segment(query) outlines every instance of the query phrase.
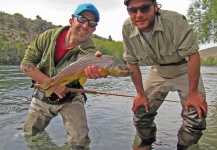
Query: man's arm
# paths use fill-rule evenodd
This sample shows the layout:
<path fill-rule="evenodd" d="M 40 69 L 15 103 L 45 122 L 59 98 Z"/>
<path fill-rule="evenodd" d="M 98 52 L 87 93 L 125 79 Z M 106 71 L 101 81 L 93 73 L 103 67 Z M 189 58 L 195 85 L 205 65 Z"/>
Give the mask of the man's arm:
<path fill-rule="evenodd" d="M 137 95 L 134 100 L 132 110 L 134 112 L 139 108 L 137 107 L 144 106 L 146 111 L 147 113 L 148 111 L 148 102 L 146 97 L 145 94 L 142 82 L 142 77 L 140 69 L 138 64 L 128 64 L 130 63 L 127 64 L 129 68 L 131 68 L 134 72 L 132 76 L 131 77 L 132 80 L 137 92 Z"/>
<path fill-rule="evenodd" d="M 195 53 L 190 55 L 189 58 L 188 69 L 189 87 L 189 94 L 185 107 L 185 108 L 187 112 L 190 105 L 191 106 L 195 107 L 198 113 L 200 119 L 201 117 L 202 119 L 202 113 L 204 112 L 206 116 L 207 114 L 207 104 L 205 100 L 199 92 L 198 90 L 198 86 L 200 75 L 200 59 L 199 52 L 197 52 Z"/>
<path fill-rule="evenodd" d="M 49 79 L 49 77 L 44 74 L 33 64 L 21 64 L 20 66 L 20 70 L 24 73 L 29 77 L 36 81 L 36 82 L 41 83 L 42 83 Z"/>
<path fill-rule="evenodd" d="M 34 80 L 39 83 L 42 83 L 48 80 L 50 78 L 47 76 L 38 69 L 37 66 L 36 66 L 33 64 L 21 64 L 20 66 L 20 70 L 26 74 L 26 75 Z M 61 85 L 53 92 L 61 99 L 65 96 L 68 91 L 66 87 L 67 86 L 61 86 Z"/>
<path fill-rule="evenodd" d="M 21 64 L 20 66 L 20 70 L 26 74 L 26 75 L 34 80 L 39 83 L 42 83 L 48 80 L 50 78 L 43 73 L 33 64 Z M 105 77 L 101 75 L 98 69 L 94 66 L 91 66 L 86 69 L 85 68 L 86 75 L 87 73 L 88 78 L 95 79 Z M 61 99 L 62 99 L 68 91 L 66 86 L 61 86 L 61 85 L 53 92 Z M 98 51 L 94 54 L 98 57 L 100 57 L 102 55 L 100 51 Z"/>

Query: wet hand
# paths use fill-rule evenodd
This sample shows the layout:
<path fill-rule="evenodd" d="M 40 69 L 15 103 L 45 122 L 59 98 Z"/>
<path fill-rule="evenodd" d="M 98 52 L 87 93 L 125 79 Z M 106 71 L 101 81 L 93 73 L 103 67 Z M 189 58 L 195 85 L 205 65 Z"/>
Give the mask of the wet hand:
<path fill-rule="evenodd" d="M 85 71 L 87 78 L 92 79 L 102 78 L 106 78 L 107 76 L 108 75 L 103 75 L 99 72 L 102 70 L 96 68 L 98 67 L 95 66 L 89 66 L 89 67 L 85 69 Z M 96 57 L 101 57 L 102 55 L 101 51 L 97 51 L 95 54 Z"/>
<path fill-rule="evenodd" d="M 137 95 L 134 99 L 133 104 L 132 111 L 135 113 L 137 109 L 141 106 L 144 106 L 147 113 L 148 111 L 148 102 L 146 97 L 145 96 L 141 96 Z"/>
<path fill-rule="evenodd" d="M 68 90 L 66 86 L 58 86 L 58 87 L 54 92 L 60 99 L 64 98 L 66 95 L 67 92 L 68 94 Z"/>
<path fill-rule="evenodd" d="M 96 68 L 98 67 L 95 66 L 90 66 L 86 68 L 85 71 L 87 78 L 92 79 L 105 78 L 108 76 L 104 75 L 103 75 L 99 72 L 102 70 Z"/>
<path fill-rule="evenodd" d="M 201 119 L 202 117 L 203 112 L 207 117 L 207 104 L 205 100 L 200 93 L 192 93 L 194 94 L 189 94 L 187 101 L 186 100 L 185 110 L 188 111 L 190 106 L 192 106 L 197 110 L 199 118 Z"/>

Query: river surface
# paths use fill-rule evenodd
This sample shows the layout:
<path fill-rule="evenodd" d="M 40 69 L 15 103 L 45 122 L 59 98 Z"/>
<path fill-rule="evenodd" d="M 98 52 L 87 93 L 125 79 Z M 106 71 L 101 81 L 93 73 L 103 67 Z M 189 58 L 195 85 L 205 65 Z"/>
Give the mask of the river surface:
<path fill-rule="evenodd" d="M 62 119 L 60 115 L 54 118 L 44 132 L 34 137 L 30 142 L 23 137 L 22 130 L 31 100 L 31 97 L 33 90 L 30 86 L 31 80 L 19 71 L 19 66 L 0 66 L 0 150 L 68 150 L 68 149 L 65 143 L 66 139 L 66 133 L 62 123 Z M 133 150 L 132 145 L 139 142 L 135 138 L 135 130 L 132 119 L 133 114 L 131 110 L 132 102 L 132 98 L 114 96 L 87 94 L 88 100 L 86 105 L 86 109 L 88 120 L 88 124 L 90 131 L 90 136 L 91 140 L 90 147 L 91 150 Z M 165 101 L 158 111 L 158 114 L 155 121 L 157 125 L 157 140 L 153 145 L 154 150 L 176 150 L 177 136 L 177 132 L 181 124 L 181 116 L 180 118 L 181 107 L 180 103 Z M 217 105 L 217 67 L 202 67 L 201 71 L 207 95 L 207 103 L 215 106 L 208 106 L 207 129 L 198 144 L 195 146 L 194 150 L 217 150 L 217 110 L 215 105 Z M 135 90 L 130 78 L 130 77 L 117 78 L 109 77 L 105 79 L 88 80 L 84 88 L 101 92 L 106 92 L 130 95 L 135 95 Z M 176 92 L 170 92 L 166 99 L 179 101 L 179 98 Z M 149 69 L 149 67 L 140 67 L 144 76 Z"/>

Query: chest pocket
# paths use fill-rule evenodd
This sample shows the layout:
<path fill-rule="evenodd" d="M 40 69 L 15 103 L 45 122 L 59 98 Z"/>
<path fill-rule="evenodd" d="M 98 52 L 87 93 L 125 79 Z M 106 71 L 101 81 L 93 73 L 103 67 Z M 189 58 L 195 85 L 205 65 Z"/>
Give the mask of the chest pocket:
<path fill-rule="evenodd" d="M 132 45 L 134 46 L 133 51 L 134 49 L 134 53 L 137 58 L 141 64 L 149 65 L 158 64 L 157 57 L 155 53 L 150 47 L 142 36 L 137 35 L 134 39 L 133 43 Z"/>
<path fill-rule="evenodd" d="M 175 45 L 173 41 L 174 38 L 173 37 L 167 27 L 164 31 L 158 31 L 154 33 L 152 39 L 155 39 L 151 41 L 151 47 L 152 51 L 153 49 L 157 57 L 158 63 L 163 64 L 165 64 L 175 62 L 178 60 L 180 60 L 180 56 L 177 49 L 178 49 L 178 46 Z"/>

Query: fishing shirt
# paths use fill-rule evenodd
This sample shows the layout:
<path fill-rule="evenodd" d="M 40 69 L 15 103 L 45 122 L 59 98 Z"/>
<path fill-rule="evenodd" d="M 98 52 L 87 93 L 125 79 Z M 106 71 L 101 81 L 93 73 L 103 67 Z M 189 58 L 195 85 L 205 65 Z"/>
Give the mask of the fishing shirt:
<path fill-rule="evenodd" d="M 131 64 L 135 64 L 139 62 L 144 65 L 153 65 L 168 64 L 178 62 L 182 60 L 188 56 L 198 51 L 199 48 L 196 39 L 196 37 L 191 27 L 188 23 L 184 16 L 176 12 L 164 10 L 159 10 L 160 15 L 156 15 L 155 19 L 155 23 L 150 36 L 150 43 L 145 41 L 143 31 L 139 31 L 136 25 L 132 22 L 130 18 L 126 19 L 123 25 L 122 30 L 123 38 L 124 52 L 123 57 L 125 61 Z"/>
<path fill-rule="evenodd" d="M 94 53 L 97 51 L 95 46 L 94 45 L 92 38 L 90 38 L 85 41 L 78 46 L 73 49 L 74 50 L 69 50 L 67 54 L 57 63 L 59 64 L 55 64 L 54 56 L 55 52 L 56 42 L 61 32 L 69 29 L 69 25 L 64 27 L 57 28 L 53 29 L 50 29 L 46 31 L 37 37 L 37 39 L 30 44 L 25 52 L 23 60 L 20 62 L 23 64 L 32 64 L 37 65 L 37 66 L 40 70 L 41 71 L 48 76 L 51 77 L 55 76 L 59 71 L 68 65 L 76 60 L 78 56 L 79 55 L 83 53 L 83 51 L 85 51 L 89 53 Z"/>

